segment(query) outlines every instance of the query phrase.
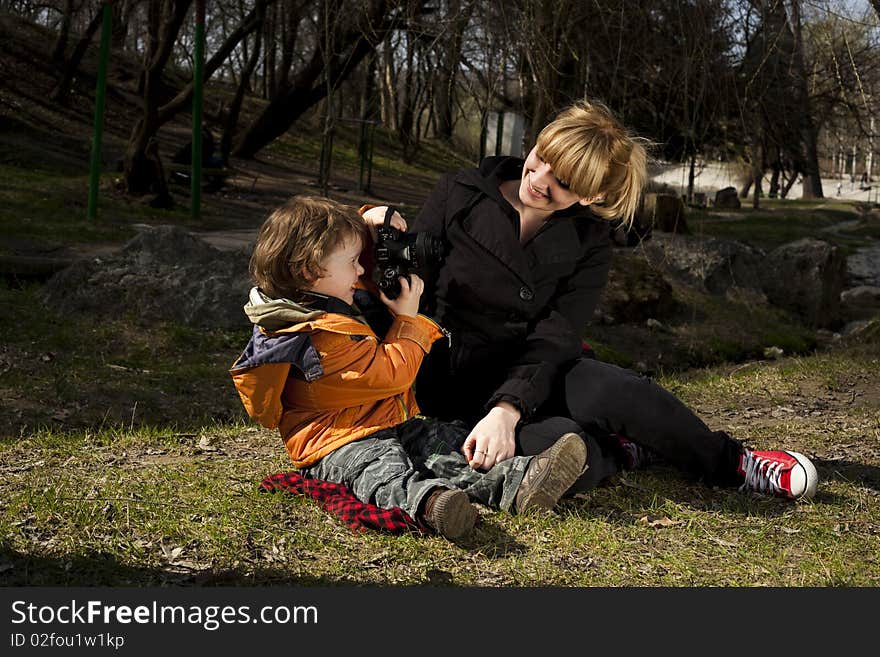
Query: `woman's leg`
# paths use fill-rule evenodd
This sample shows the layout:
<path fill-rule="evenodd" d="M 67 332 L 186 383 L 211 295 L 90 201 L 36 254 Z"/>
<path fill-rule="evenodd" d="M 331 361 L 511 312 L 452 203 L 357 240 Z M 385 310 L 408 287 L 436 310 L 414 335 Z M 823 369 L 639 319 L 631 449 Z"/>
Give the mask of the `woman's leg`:
<path fill-rule="evenodd" d="M 564 390 L 562 394 L 570 416 L 588 433 L 618 434 L 656 452 L 671 464 L 712 484 L 723 485 L 739 485 L 743 478 L 737 472 L 743 449 L 741 443 L 721 431 L 712 431 L 689 409 L 671 393 L 649 379 L 629 370 L 593 359 L 581 358 L 564 374 Z"/>
<path fill-rule="evenodd" d="M 591 435 L 583 431 L 581 426 L 572 419 L 558 416 L 533 419 L 519 426 L 517 437 L 517 454 L 534 455 L 540 453 L 554 444 L 563 434 L 571 432 L 579 434 L 584 440 L 587 446 L 587 468 L 565 495 L 571 495 L 587 491 L 597 487 L 601 482 L 617 473 L 619 469 L 613 453 L 605 442 L 601 442 Z"/>

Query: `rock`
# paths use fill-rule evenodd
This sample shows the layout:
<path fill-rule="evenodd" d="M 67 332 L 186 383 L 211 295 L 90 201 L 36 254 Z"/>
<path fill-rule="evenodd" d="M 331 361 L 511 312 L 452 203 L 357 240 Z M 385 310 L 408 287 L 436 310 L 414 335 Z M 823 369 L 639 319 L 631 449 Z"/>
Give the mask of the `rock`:
<path fill-rule="evenodd" d="M 857 335 L 865 332 L 869 329 L 877 326 L 878 320 L 874 319 L 863 319 L 850 322 L 845 325 L 840 332 L 843 336 L 849 337 Z"/>
<path fill-rule="evenodd" d="M 249 323 L 242 309 L 251 285 L 248 273 L 249 254 L 243 250 L 222 252 L 178 226 L 160 226 L 147 229 L 129 242 L 118 252 L 107 257 L 80 260 L 51 277 L 44 288 L 45 301 L 66 313 L 93 313 L 99 316 L 127 316 L 146 322 L 161 320 L 173 321 L 200 328 L 230 328 L 247 327 Z"/>
<path fill-rule="evenodd" d="M 732 209 L 737 209 L 741 208 L 741 202 L 739 198 L 738 193 L 735 187 L 731 186 L 717 190 L 713 204 L 715 208 Z"/>
<path fill-rule="evenodd" d="M 763 290 L 770 302 L 797 315 L 809 326 L 816 328 L 829 328 L 839 319 L 840 297 L 846 276 L 846 259 L 839 248 L 821 240 L 805 238 L 781 246 L 770 252 L 759 267 Z"/>
<path fill-rule="evenodd" d="M 673 233 L 688 234 L 688 230 L 685 218 L 685 206 L 680 196 L 673 194 L 652 192 L 644 195 L 641 205 L 637 213 L 636 222 L 639 226 L 648 227 L 661 231 Z"/>
<path fill-rule="evenodd" d="M 628 250 L 615 249 L 609 278 L 596 313 L 596 318 L 603 323 L 610 323 L 608 318 L 615 318 L 610 321 L 631 322 L 641 322 L 651 318 L 666 316 L 676 308 L 671 286 L 657 269 L 652 267 L 643 257 L 637 256 Z"/>
<path fill-rule="evenodd" d="M 850 284 L 854 286 L 865 285 L 876 286 L 880 286 L 880 243 L 876 242 L 859 248 L 847 258 L 847 268 Z"/>
<path fill-rule="evenodd" d="M 880 287 L 867 285 L 862 285 L 842 291 L 840 297 L 841 304 L 852 305 L 871 305 L 880 304 Z"/>
<path fill-rule="evenodd" d="M 761 281 L 757 271 L 758 267 L 765 256 L 762 251 L 740 242 L 689 236 L 655 234 L 650 242 L 644 242 L 634 249 L 634 254 L 643 255 L 652 266 L 689 284 L 695 284 L 711 293 L 722 294 L 732 287 L 761 291 Z"/>

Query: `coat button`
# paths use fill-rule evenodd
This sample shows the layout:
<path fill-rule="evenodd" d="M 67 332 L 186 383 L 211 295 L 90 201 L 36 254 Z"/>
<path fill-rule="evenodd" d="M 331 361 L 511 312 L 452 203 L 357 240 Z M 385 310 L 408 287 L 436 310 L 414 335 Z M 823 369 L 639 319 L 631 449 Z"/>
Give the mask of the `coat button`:
<path fill-rule="evenodd" d="M 534 293 L 528 287 L 524 286 L 520 288 L 519 294 L 520 298 L 525 301 L 531 301 L 534 297 Z"/>

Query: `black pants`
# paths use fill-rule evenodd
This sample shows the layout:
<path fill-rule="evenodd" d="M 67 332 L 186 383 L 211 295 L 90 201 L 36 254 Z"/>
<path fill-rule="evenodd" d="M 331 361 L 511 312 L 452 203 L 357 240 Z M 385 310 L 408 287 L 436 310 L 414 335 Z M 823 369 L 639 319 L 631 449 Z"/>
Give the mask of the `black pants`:
<path fill-rule="evenodd" d="M 517 453 L 528 455 L 539 453 L 554 443 L 563 432 L 576 431 L 587 439 L 589 467 L 572 489 L 574 493 L 594 487 L 604 478 L 615 472 L 616 441 L 611 435 L 618 434 L 659 454 L 665 461 L 689 475 L 713 485 L 732 486 L 742 482 L 736 471 L 742 451 L 742 444 L 721 431 L 713 431 L 675 396 L 648 378 L 626 369 L 590 358 L 580 358 L 560 373 L 550 397 L 531 419 L 521 424 L 517 434 Z M 472 423 L 486 414 L 477 401 L 489 398 L 494 390 L 477 393 L 474 376 L 458 381 L 453 375 L 444 382 L 442 400 L 419 397 L 419 404 L 427 415 L 454 415 Z M 429 392 L 439 391 L 435 385 Z"/>

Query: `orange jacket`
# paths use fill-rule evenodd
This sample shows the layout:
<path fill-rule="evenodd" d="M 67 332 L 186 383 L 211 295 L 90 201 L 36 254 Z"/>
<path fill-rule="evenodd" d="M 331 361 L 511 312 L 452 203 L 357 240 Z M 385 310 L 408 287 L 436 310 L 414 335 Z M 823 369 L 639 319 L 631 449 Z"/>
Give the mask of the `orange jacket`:
<path fill-rule="evenodd" d="M 343 312 L 316 311 L 287 300 L 271 300 L 254 287 L 245 310 L 254 322 L 253 337 L 230 371 L 239 394 L 249 415 L 265 427 L 278 428 L 293 463 L 298 467 L 308 466 L 345 444 L 400 423 L 419 412 L 412 386 L 424 355 L 442 334 L 440 327 L 425 316 L 396 316 L 382 341 L 365 322 Z M 339 310 L 350 308 L 340 301 L 331 299 Z"/>

